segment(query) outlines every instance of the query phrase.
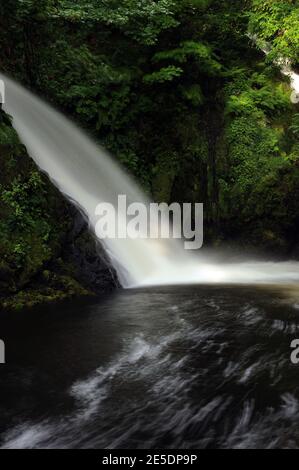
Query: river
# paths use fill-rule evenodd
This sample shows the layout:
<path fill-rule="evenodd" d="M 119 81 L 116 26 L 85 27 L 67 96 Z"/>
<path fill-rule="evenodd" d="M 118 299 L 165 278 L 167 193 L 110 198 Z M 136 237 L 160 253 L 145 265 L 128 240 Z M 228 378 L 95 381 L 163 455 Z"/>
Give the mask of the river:
<path fill-rule="evenodd" d="M 1 337 L 5 340 L 7 364 L 1 367 L 0 409 L 1 417 L 0 440 L 2 448 L 76 448 L 117 449 L 287 448 L 299 447 L 299 367 L 291 364 L 291 341 L 299 336 L 299 293 L 294 287 L 215 286 L 189 286 L 128 290 L 121 290 L 100 300 L 69 303 L 0 317 Z"/>

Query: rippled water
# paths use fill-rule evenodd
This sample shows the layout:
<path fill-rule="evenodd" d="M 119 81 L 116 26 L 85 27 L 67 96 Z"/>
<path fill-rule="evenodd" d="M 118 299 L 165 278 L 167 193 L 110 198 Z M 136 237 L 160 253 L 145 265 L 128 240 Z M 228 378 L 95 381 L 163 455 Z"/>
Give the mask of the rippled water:
<path fill-rule="evenodd" d="M 299 289 L 283 287 L 191 287 L 124 291 L 98 302 L 69 304 L 51 309 L 0 319 L 1 336 L 5 339 L 8 365 L 0 367 L 1 444 L 3 448 L 166 448 L 299 448 L 299 367 L 290 363 L 290 342 L 299 336 Z"/>

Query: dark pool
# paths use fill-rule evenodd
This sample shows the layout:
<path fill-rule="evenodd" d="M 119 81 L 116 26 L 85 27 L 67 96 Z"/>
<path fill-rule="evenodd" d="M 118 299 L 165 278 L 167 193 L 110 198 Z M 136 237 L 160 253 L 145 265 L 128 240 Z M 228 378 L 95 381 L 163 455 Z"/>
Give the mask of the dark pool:
<path fill-rule="evenodd" d="M 293 290 L 276 288 L 234 287 L 192 287 L 167 287 L 142 290 L 121 291 L 100 300 L 89 302 L 75 302 L 13 315 L 0 315 L 0 337 L 5 340 L 7 365 L 0 365 L 0 443 L 3 448 L 54 448 L 142 449 L 262 448 L 299 448 L 299 367 L 292 364 L 290 360 L 292 339 L 299 338 L 299 303 Z"/>

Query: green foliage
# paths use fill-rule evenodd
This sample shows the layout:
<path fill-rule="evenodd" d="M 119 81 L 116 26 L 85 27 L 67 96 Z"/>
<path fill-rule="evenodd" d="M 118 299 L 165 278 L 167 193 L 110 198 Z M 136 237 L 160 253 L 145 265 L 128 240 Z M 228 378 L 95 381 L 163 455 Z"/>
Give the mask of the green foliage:
<path fill-rule="evenodd" d="M 17 144 L 17 139 L 16 134 L 13 130 L 11 126 L 3 124 L 4 125 L 0 125 L 0 141 L 3 146 L 9 146 Z"/>
<path fill-rule="evenodd" d="M 270 83 L 259 89 L 249 87 L 238 95 L 231 95 L 228 101 L 226 111 L 229 113 L 238 115 L 244 113 L 249 114 L 256 110 L 261 110 L 269 114 L 270 114 L 274 111 L 286 112 L 290 107 L 289 93 L 286 93 L 282 85 L 275 85 Z"/>
<path fill-rule="evenodd" d="M 166 81 L 171 81 L 175 78 L 181 76 L 183 72 L 183 69 L 179 67 L 171 66 L 167 66 L 169 67 L 164 67 L 159 70 L 159 71 L 151 73 L 152 74 L 147 74 L 143 77 L 143 81 L 146 83 L 150 84 L 168 82 Z"/>
<path fill-rule="evenodd" d="M 211 75 L 216 75 L 220 73 L 221 69 L 221 65 L 216 59 L 213 53 L 211 48 L 204 44 L 199 42 L 191 41 L 186 41 L 181 43 L 179 48 L 171 50 L 159 52 L 154 55 L 153 60 L 154 62 L 165 61 L 173 61 L 182 64 L 193 58 L 197 62 L 199 67 L 201 71 Z"/>
<path fill-rule="evenodd" d="M 297 119 L 292 105 L 289 98 L 290 90 L 277 80 L 274 71 L 263 65 L 258 72 L 253 72 L 249 69 L 238 69 L 229 75 L 234 79 L 227 84 L 225 89 L 226 107 L 226 120 L 225 139 L 227 147 L 228 166 L 222 176 L 220 183 L 220 198 L 224 211 L 224 216 L 234 224 L 234 230 L 239 230 L 249 241 L 257 241 L 268 246 L 275 245 L 284 248 L 285 233 L 296 221 L 299 205 L 294 201 L 290 202 L 292 190 L 296 193 L 296 185 L 299 180 L 299 174 L 297 165 L 298 155 L 295 150 L 296 145 L 288 133 L 296 134 L 297 126 Z M 228 227 L 229 233 L 232 228 Z"/>
<path fill-rule="evenodd" d="M 188 87 L 183 87 L 182 89 L 182 93 L 185 99 L 192 103 L 192 105 L 196 107 L 202 105 L 204 101 L 204 98 L 201 86 L 199 84 L 195 84 Z"/>
<path fill-rule="evenodd" d="M 294 133 L 296 137 L 298 136 L 299 138 L 299 114 L 295 114 L 293 117 L 293 121 L 291 127 L 290 125 L 290 130 Z"/>
<path fill-rule="evenodd" d="M 0 16 L 6 20 L 0 22 L 1 68 L 31 87 L 73 117 L 133 173 L 149 194 L 157 200 L 204 202 L 208 226 L 216 227 L 230 235 L 254 233 L 257 240 L 273 238 L 283 239 L 299 213 L 294 196 L 298 181 L 299 129 L 298 114 L 290 99 L 290 88 L 275 65 L 280 57 L 289 58 L 295 66 L 299 60 L 299 26 L 298 3 L 290 0 L 136 0 L 8 0 L 0 3 Z M 0 161 L 1 165 L 0 194 L 0 255 L 3 260 L 6 276 L 19 286 L 24 284 L 54 258 L 60 243 L 61 231 L 54 216 L 55 208 L 48 183 L 33 167 L 23 168 L 24 150 L 20 145 L 8 119 L 0 114 Z M 270 46 L 272 51 L 266 59 L 248 36 L 248 31 Z"/>
<path fill-rule="evenodd" d="M 53 14 L 53 18 L 61 18 L 68 21 L 82 24 L 88 22 L 102 23 L 108 26 L 119 28 L 125 34 L 137 41 L 147 45 L 151 45 L 156 43 L 159 34 L 164 30 L 175 27 L 178 23 L 174 16 L 177 9 L 177 3 L 173 0 L 104 0 L 100 2 L 94 0 L 86 2 L 82 1 L 75 4 L 73 1 L 65 0 L 60 0 Z"/>
<path fill-rule="evenodd" d="M 37 170 L 32 161 L 28 159 L 25 152 L 9 122 L 8 118 L 0 111 L 0 162 L 1 170 L 0 193 L 0 297 L 4 286 L 7 292 L 13 292 L 27 284 L 31 277 L 37 274 L 44 264 L 52 258 L 59 248 L 59 239 L 66 225 L 61 217 L 59 226 L 55 225 L 60 211 L 54 189 L 50 188 L 46 178 Z"/>
<path fill-rule="evenodd" d="M 260 39 L 271 43 L 272 49 L 270 58 L 275 59 L 282 57 L 286 57 L 290 59 L 295 63 L 299 63 L 299 5 L 297 1 L 289 0 L 254 0 L 252 10 L 250 13 L 250 28 L 251 32 L 257 34 Z"/>
<path fill-rule="evenodd" d="M 8 187 L 0 187 L 1 203 L 1 213 L 5 214 L 5 218 L 1 218 L 0 225 L 1 240 L 0 247 L 0 252 L 2 252 L 2 259 L 6 260 L 9 264 L 13 263 L 16 269 L 25 271 L 33 269 L 38 257 L 38 266 L 47 259 L 51 253 L 48 244 L 51 232 L 51 226 L 50 219 L 47 212 L 45 183 L 37 171 L 32 171 L 25 180 L 19 176 L 14 179 Z"/>
<path fill-rule="evenodd" d="M 202 36 L 203 21 L 199 17 L 210 7 L 211 1 L 179 1 L 175 0 L 145 1 L 130 0 L 112 1 L 83 1 L 75 2 L 63 0 L 49 3 L 45 11 L 48 18 L 44 22 L 37 14 L 31 18 L 34 28 L 34 38 L 29 36 L 30 50 L 34 49 L 34 60 L 30 55 L 29 62 L 33 62 L 37 69 L 30 80 L 52 100 L 78 119 L 141 180 L 146 187 L 150 188 L 156 163 L 169 147 L 169 140 L 176 139 L 175 122 L 178 114 L 184 116 L 190 106 L 194 107 L 194 114 L 205 101 L 205 93 L 201 82 L 220 75 L 222 67 L 212 48 Z M 149 141 L 156 133 L 166 136 L 164 144 L 150 146 Z M 177 142 L 179 152 L 184 153 L 183 142 Z M 195 28 L 191 25 L 195 17 L 201 23 Z M 20 52 L 20 61 L 25 57 Z"/>

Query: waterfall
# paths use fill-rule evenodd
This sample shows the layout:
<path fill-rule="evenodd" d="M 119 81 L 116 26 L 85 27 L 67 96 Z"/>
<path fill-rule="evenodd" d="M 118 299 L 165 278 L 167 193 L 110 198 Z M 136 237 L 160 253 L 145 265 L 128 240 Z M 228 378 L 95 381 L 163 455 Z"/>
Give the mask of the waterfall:
<path fill-rule="evenodd" d="M 290 79 L 290 83 L 292 88 L 294 92 L 294 97 L 293 95 L 292 100 L 295 104 L 299 102 L 299 74 L 295 73 L 292 69 L 290 61 L 286 60 L 287 61 L 283 61 L 281 65 L 282 65 L 281 69 L 282 73 Z"/>
<path fill-rule="evenodd" d="M 52 181 L 66 197 L 76 203 L 86 216 L 92 229 L 94 229 L 97 221 L 95 210 L 100 202 L 110 203 L 117 208 L 118 195 L 126 195 L 128 204 L 140 202 L 148 206 L 149 202 L 141 190 L 129 175 L 125 173 L 109 154 L 96 144 L 73 123 L 40 99 L 10 79 L 0 75 L 5 84 L 5 102 L 3 106 L 4 110 L 13 117 L 13 125 L 22 141 L 27 148 L 29 154 L 43 172 L 47 173 Z M 158 240 L 106 239 L 102 242 L 118 273 L 121 283 L 126 287 L 139 284 L 149 277 L 155 277 L 155 273 L 170 272 L 181 264 L 186 265 L 188 257 L 182 248 L 173 240 Z"/>
<path fill-rule="evenodd" d="M 296 105 L 299 101 L 299 76 L 292 68 L 292 64 L 290 60 L 281 56 L 279 59 L 276 59 L 275 63 L 281 70 L 282 74 L 290 79 L 290 84 L 295 96 L 291 99 Z M 248 36 L 253 42 L 256 46 L 262 50 L 267 57 L 271 51 L 271 46 L 269 43 L 259 40 L 258 36 L 250 33 L 249 32 Z"/>
<path fill-rule="evenodd" d="M 82 210 L 89 222 L 91 229 L 95 229 L 96 222 L 95 209 L 100 202 L 110 203 L 117 207 L 118 195 L 126 195 L 129 204 L 139 202 L 148 205 L 149 201 L 135 182 L 113 159 L 109 154 L 96 144 L 74 124 L 50 106 L 12 80 L 0 74 L 0 78 L 5 82 L 5 97 L 4 110 L 13 117 L 13 125 L 32 158 L 43 172 L 47 173 L 52 181 L 62 193 Z M 185 251 L 178 241 L 161 239 L 118 239 L 101 240 L 118 274 L 120 281 L 124 287 L 151 285 L 206 283 L 266 283 L 299 282 L 299 263 L 246 262 L 232 263 L 211 262 L 205 256 Z"/>

